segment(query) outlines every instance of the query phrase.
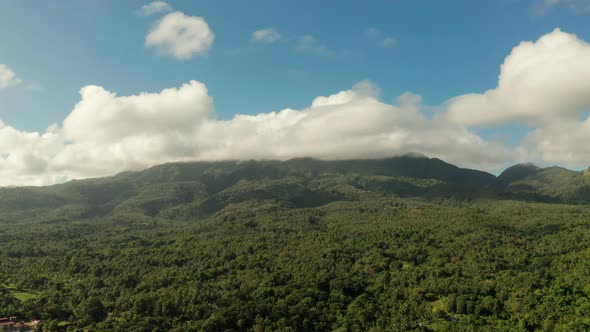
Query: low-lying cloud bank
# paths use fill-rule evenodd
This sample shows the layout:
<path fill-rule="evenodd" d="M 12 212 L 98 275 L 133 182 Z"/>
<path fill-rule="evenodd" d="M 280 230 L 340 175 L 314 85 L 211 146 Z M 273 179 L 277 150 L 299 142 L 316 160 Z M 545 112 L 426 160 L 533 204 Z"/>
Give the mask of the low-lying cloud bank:
<path fill-rule="evenodd" d="M 70 179 L 109 175 L 126 169 L 139 169 L 169 161 L 243 159 L 287 159 L 295 157 L 312 157 L 328 159 L 361 158 L 373 158 L 413 152 L 418 152 L 463 164 L 469 161 L 478 161 L 473 166 L 488 168 L 497 166 L 513 157 L 508 149 L 498 144 L 487 142 L 463 127 L 452 124 L 440 118 L 428 118 L 420 112 L 421 97 L 408 93 L 401 96 L 398 105 L 386 104 L 379 100 L 377 87 L 365 80 L 351 89 L 328 96 L 315 98 L 309 107 L 301 110 L 287 109 L 277 112 L 254 115 L 236 115 L 232 120 L 215 120 L 212 100 L 204 84 L 192 81 L 177 88 L 166 89 L 158 93 L 144 93 L 133 96 L 119 96 L 98 86 L 88 86 L 81 89 L 81 99 L 60 126 L 54 125 L 43 134 L 23 132 L 0 123 L 0 178 L 3 185 L 48 184 Z"/>
<path fill-rule="evenodd" d="M 212 99 L 203 83 L 191 81 L 177 88 L 166 89 L 158 93 L 143 93 L 132 96 L 120 96 L 99 86 L 86 86 L 80 90 L 81 99 L 61 125 L 53 125 L 43 133 L 23 132 L 0 122 L 0 185 L 37 185 L 50 184 L 72 179 L 110 175 L 124 170 L 139 169 L 166 162 L 196 160 L 253 159 L 287 159 L 297 157 L 312 157 L 325 159 L 376 158 L 416 152 L 468 167 L 497 171 L 509 163 L 527 160 L 543 163 L 559 163 L 566 166 L 585 167 L 590 159 L 590 148 L 584 142 L 590 140 L 590 119 L 579 118 L 590 105 L 590 70 L 590 46 L 573 35 L 556 30 L 533 42 L 526 42 L 515 47 L 502 66 L 498 87 L 483 94 L 474 94 L 452 98 L 434 115 L 424 112 L 421 97 L 411 93 L 402 94 L 394 105 L 380 101 L 378 87 L 368 81 L 361 82 L 348 90 L 315 98 L 307 108 L 299 110 L 291 109 L 253 115 L 237 115 L 231 120 L 216 120 Z M 481 138 L 471 126 L 491 126 L 508 122 L 532 126 L 530 132 L 519 146 L 509 146 Z"/>

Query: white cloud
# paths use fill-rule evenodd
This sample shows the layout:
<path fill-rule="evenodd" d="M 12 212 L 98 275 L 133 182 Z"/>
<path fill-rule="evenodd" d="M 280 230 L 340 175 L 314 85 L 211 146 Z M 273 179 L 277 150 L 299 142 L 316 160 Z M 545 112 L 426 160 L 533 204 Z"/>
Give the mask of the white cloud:
<path fill-rule="evenodd" d="M 396 39 L 391 37 L 386 37 L 380 43 L 383 48 L 393 48 L 396 44 Z"/>
<path fill-rule="evenodd" d="M 140 11 L 139 9 L 139 14 L 143 16 L 148 16 L 159 13 L 167 13 L 172 11 L 174 9 L 169 4 L 163 1 L 154 1 L 150 3 L 141 7 Z"/>
<path fill-rule="evenodd" d="M 390 36 L 386 36 L 382 31 L 376 28 L 372 27 L 366 30 L 365 34 L 367 39 L 371 41 L 380 47 L 385 48 L 393 48 L 397 43 L 396 38 Z"/>
<path fill-rule="evenodd" d="M 499 144 L 486 142 L 476 135 L 464 128 L 446 123 L 441 119 L 429 119 L 420 113 L 420 97 L 406 93 L 398 105 L 385 104 L 374 96 L 378 89 L 367 82 L 363 82 L 351 89 L 328 96 L 315 98 L 310 107 L 302 110 L 287 109 L 282 111 L 249 116 L 239 115 L 229 121 L 207 121 L 198 133 L 199 141 L 207 140 L 212 143 L 201 151 L 200 157 L 209 160 L 220 160 L 228 158 L 258 158 L 287 159 L 295 157 L 312 157 L 324 159 L 375 158 L 417 152 L 465 165 L 489 169 L 499 167 L 513 157 L 512 152 Z"/>
<path fill-rule="evenodd" d="M 576 118 L 579 112 L 590 106 L 590 45 L 575 36 L 556 29 L 552 32 L 543 36 L 535 42 L 524 42 L 514 48 L 502 65 L 497 87 L 482 94 L 468 94 L 451 99 L 448 103 L 448 120 L 465 125 L 490 125 L 506 123 L 519 120 L 531 124 L 548 123 L 565 117 Z"/>
<path fill-rule="evenodd" d="M 59 137 L 59 133 L 55 131 L 55 127 L 50 127 L 43 135 L 35 132 L 23 132 L 7 125 L 0 121 L 0 179 L 0 185 L 38 185 L 55 183 L 59 179 L 52 177 L 55 175 L 46 171 L 52 155 L 58 153 L 63 147 L 63 142 Z"/>
<path fill-rule="evenodd" d="M 535 14 L 540 15 L 544 15 L 556 8 L 560 6 L 564 6 L 571 11 L 576 12 L 586 12 L 590 10 L 590 1 L 586 0 L 537 0 L 534 9 Z"/>
<path fill-rule="evenodd" d="M 206 54 L 213 44 L 214 39 L 214 35 L 206 21 L 202 17 L 188 16 L 181 12 L 173 12 L 163 17 L 149 33 L 146 37 L 145 46 L 155 48 L 160 54 L 170 55 L 179 60 L 185 60 L 193 57 L 193 56 Z"/>
<path fill-rule="evenodd" d="M 0 122 L 0 185 L 49 184 L 65 179 L 81 178 L 110 175 L 126 169 L 136 169 L 168 161 L 179 161 L 196 156 L 199 143 L 194 141 L 194 132 L 212 112 L 212 101 L 204 85 L 194 80 L 178 88 L 165 89 L 159 93 L 143 93 L 138 95 L 121 97 L 100 87 L 88 86 L 81 89 L 81 99 L 64 121 L 62 127 L 52 126 L 43 134 L 19 131 Z"/>
<path fill-rule="evenodd" d="M 280 40 L 281 36 L 277 30 L 273 28 L 268 28 L 264 29 L 258 30 L 252 33 L 252 40 L 259 43 L 267 44 L 271 44 L 276 42 Z"/>
<path fill-rule="evenodd" d="M 319 42 L 316 37 L 309 35 L 306 35 L 298 37 L 296 47 L 296 51 L 302 53 L 309 53 L 318 55 L 329 56 L 333 56 L 337 53 L 328 48 L 324 45 Z"/>
<path fill-rule="evenodd" d="M 22 80 L 18 77 L 17 76 L 13 70 L 6 65 L 4 64 L 0 64 L 0 90 L 4 89 L 18 85 L 22 83 Z"/>
<path fill-rule="evenodd" d="M 586 143 L 590 141 L 590 118 L 587 118 L 583 121 L 574 121 L 566 120 L 548 124 L 540 128 L 534 130 L 526 136 L 523 142 L 523 147 L 530 152 L 530 158 L 544 164 L 558 164 L 566 167 L 579 168 L 587 168 L 590 164 L 590 144 Z"/>
<path fill-rule="evenodd" d="M 212 101 L 204 84 L 195 81 L 191 81 L 180 88 L 165 89 L 159 93 L 144 93 L 134 96 L 125 96 L 121 97 L 98 86 L 86 86 L 80 90 L 81 98 L 64 122 L 63 129 L 66 138 L 76 142 L 118 142 L 130 136 L 150 136 L 169 133 L 185 133 L 192 130 L 202 118 L 206 117 L 212 110 Z"/>
<path fill-rule="evenodd" d="M 61 127 L 54 125 L 43 134 L 23 132 L 0 123 L 0 185 L 49 184 L 65 179 L 82 178 L 109 175 L 125 170 L 142 168 L 166 162 L 194 160 L 249 159 L 287 159 L 295 157 L 313 157 L 326 159 L 369 158 L 390 156 L 411 152 L 419 152 L 463 165 L 496 169 L 512 157 L 511 151 L 500 144 L 487 142 L 463 127 L 446 122 L 441 118 L 428 118 L 421 113 L 421 97 L 408 93 L 401 96 L 398 105 L 386 104 L 378 99 L 379 89 L 368 81 L 361 82 L 349 90 L 315 98 L 307 108 L 301 110 L 287 109 L 281 111 L 254 115 L 237 115 L 231 120 L 214 119 L 212 101 L 204 84 L 192 81 L 178 88 L 166 89 L 158 93 L 143 93 L 131 96 L 119 96 L 99 86 L 88 86 L 81 89 L 81 99 L 64 121 Z"/>
<path fill-rule="evenodd" d="M 555 163 L 572 167 L 587 167 L 590 159 L 590 138 L 590 70 L 587 65 L 590 58 L 590 45 L 571 34 L 556 30 L 533 42 L 524 42 L 514 48 L 502 66 L 497 87 L 484 93 L 460 96 L 450 100 L 432 117 L 418 94 L 403 93 L 393 105 L 380 100 L 378 87 L 368 81 L 360 82 L 351 89 L 316 98 L 304 109 L 288 109 L 254 115 L 237 115 L 228 121 L 214 118 L 213 102 L 204 84 L 192 81 L 178 88 L 166 89 L 158 93 L 143 93 L 131 96 L 119 96 L 99 86 L 88 86 L 81 89 L 81 99 L 60 126 L 54 125 L 43 133 L 22 132 L 0 122 L 0 185 L 47 184 L 66 179 L 102 176 L 130 169 L 138 169 L 166 162 L 194 160 L 252 159 L 287 159 L 295 157 L 313 157 L 326 159 L 373 158 L 415 152 L 442 159 L 459 165 L 494 171 L 510 162 L 531 161 L 544 164 Z M 485 140 L 468 127 L 475 125 L 528 124 L 533 126 L 521 144 L 512 148 L 496 142 Z"/>
<path fill-rule="evenodd" d="M 588 115 L 590 108 L 590 45 L 576 36 L 556 29 L 533 42 L 524 42 L 514 48 L 502 66 L 497 87 L 482 94 L 472 94 L 460 96 L 452 99 L 447 103 L 447 113 L 442 115 L 451 122 L 466 126 L 492 126 L 504 124 L 525 125 L 532 128 L 518 148 L 525 152 L 529 159 L 540 164 L 556 164 L 577 168 L 588 167 L 590 156 L 590 129 L 590 119 Z"/>

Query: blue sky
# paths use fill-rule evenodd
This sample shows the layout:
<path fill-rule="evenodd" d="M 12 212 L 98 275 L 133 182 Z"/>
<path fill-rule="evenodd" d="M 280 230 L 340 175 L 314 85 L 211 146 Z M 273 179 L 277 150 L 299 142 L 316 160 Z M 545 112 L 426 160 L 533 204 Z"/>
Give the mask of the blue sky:
<path fill-rule="evenodd" d="M 539 2 L 509 0 L 493 1 L 287 1 L 228 1 L 224 0 L 168 1 L 178 10 L 205 18 L 215 33 L 215 43 L 206 56 L 180 61 L 160 56 L 144 48 L 145 33 L 154 22 L 153 17 L 138 17 L 137 9 L 148 2 L 134 1 L 54 1 L 0 0 L 0 63 L 7 63 L 23 80 L 41 86 L 41 91 L 11 91 L 0 94 L 0 119 L 20 129 L 39 131 L 64 118 L 79 99 L 78 90 L 84 85 L 95 84 L 107 87 L 122 95 L 159 90 L 194 79 L 207 83 L 220 117 L 227 118 L 236 113 L 255 113 L 281 110 L 286 107 L 300 108 L 307 105 L 315 96 L 342 90 L 363 79 L 369 79 L 381 87 L 384 100 L 391 100 L 407 90 L 422 95 L 428 104 L 438 104 L 453 96 L 471 92 L 481 92 L 495 86 L 500 66 L 512 47 L 522 41 L 535 39 L 557 27 L 576 34 L 586 40 L 590 39 L 589 16 L 560 6 L 541 16 L 534 11 Z M 301 35 L 312 35 L 332 50 L 343 53 L 332 57 L 296 53 L 293 39 Z M 250 42 L 252 32 L 267 27 L 275 27 L 287 40 L 265 47 Z M 396 39 L 396 45 L 390 49 L 380 48 L 367 38 L 366 31 L 373 27 Z"/>
<path fill-rule="evenodd" d="M 480 1 L 327 1 L 229 0 L 167 1 L 174 11 L 204 18 L 216 38 L 207 51 L 182 61 L 145 46 L 146 36 L 166 13 L 143 16 L 138 11 L 150 1 L 120 0 L 56 1 L 0 0 L 0 63 L 9 67 L 22 82 L 17 86 L 0 90 L 0 121 L 22 132 L 43 132 L 55 122 L 59 127 L 81 99 L 79 90 L 86 85 L 100 86 L 121 96 L 137 95 L 142 92 L 156 92 L 194 80 L 204 83 L 213 99 L 214 118 L 228 121 L 236 114 L 250 115 L 280 111 L 286 108 L 301 110 L 309 107 L 313 99 L 346 90 L 361 81 L 368 80 L 381 91 L 379 100 L 395 105 L 397 96 L 409 91 L 421 96 L 423 105 L 438 108 L 451 98 L 471 93 L 482 93 L 497 86 L 501 65 L 514 48 L 524 41 L 534 41 L 558 28 L 584 41 L 590 40 L 590 6 L 584 1 L 565 0 L 556 2 L 519 0 Z M 529 121 L 501 122 L 493 127 L 474 125 L 467 129 L 484 139 L 516 146 L 532 130 Z M 252 32 L 271 27 L 282 36 L 277 42 L 265 44 L 253 41 Z M 322 51 L 297 50 L 301 36 L 313 36 Z M 387 38 L 396 41 L 383 47 L 382 42 Z"/>

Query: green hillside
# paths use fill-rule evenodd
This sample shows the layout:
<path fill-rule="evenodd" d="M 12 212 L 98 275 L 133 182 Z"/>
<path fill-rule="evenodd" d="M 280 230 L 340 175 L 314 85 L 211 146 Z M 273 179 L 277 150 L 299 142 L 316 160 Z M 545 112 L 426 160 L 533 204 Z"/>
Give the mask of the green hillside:
<path fill-rule="evenodd" d="M 454 166 L 437 159 L 406 156 L 379 160 L 326 161 L 312 160 L 174 163 L 100 179 L 74 181 L 50 187 L 4 188 L 0 190 L 0 316 L 15 316 L 18 320 L 42 319 L 46 331 L 540 331 L 582 331 L 590 329 L 590 241 L 590 206 L 586 204 L 588 176 L 583 172 L 523 165 L 512 166 L 499 176 Z"/>
<path fill-rule="evenodd" d="M 10 223 L 31 219 L 50 222 L 55 220 L 99 217 L 129 213 L 150 217 L 161 214 L 175 218 L 186 218 L 207 216 L 219 210 L 225 205 L 253 199 L 261 200 L 266 199 L 277 200 L 294 207 L 307 207 L 321 205 L 340 200 L 357 200 L 364 195 L 373 195 L 466 197 L 488 195 L 490 191 L 497 190 L 499 183 L 493 175 L 483 172 L 459 168 L 439 160 L 422 157 L 398 157 L 378 160 L 323 161 L 311 159 L 295 159 L 283 162 L 275 161 L 248 161 L 208 162 L 165 164 L 140 172 L 127 172 L 108 178 L 73 181 L 64 184 L 42 188 L 0 188 L 0 221 Z"/>
<path fill-rule="evenodd" d="M 531 165 L 525 166 L 517 165 L 506 170 L 498 178 L 506 183 L 506 192 L 512 194 L 516 197 L 539 201 L 564 203 L 579 204 L 583 204 L 590 203 L 590 179 L 585 172 L 578 172 L 559 167 L 539 168 Z"/>

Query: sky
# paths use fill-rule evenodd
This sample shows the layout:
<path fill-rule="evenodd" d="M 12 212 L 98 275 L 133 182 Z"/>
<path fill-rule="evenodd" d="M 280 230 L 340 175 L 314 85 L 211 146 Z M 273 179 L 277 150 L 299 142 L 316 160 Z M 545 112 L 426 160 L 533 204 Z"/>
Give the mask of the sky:
<path fill-rule="evenodd" d="M 57 1 L 0 0 L 0 185 L 45 185 L 83 178 L 110 175 L 127 170 L 136 170 L 167 162 L 196 160 L 321 158 L 326 159 L 377 158 L 417 152 L 462 166 L 497 173 L 506 167 L 523 161 L 585 170 L 590 161 L 590 73 L 590 0 L 423 1 L 419 0 L 316 1 L 300 0 L 233 0 L 165 1 L 115 0 Z"/>

